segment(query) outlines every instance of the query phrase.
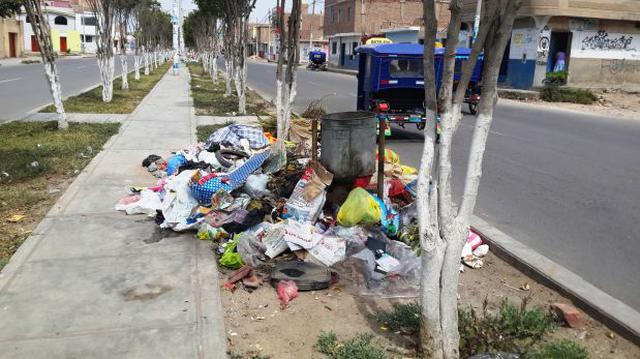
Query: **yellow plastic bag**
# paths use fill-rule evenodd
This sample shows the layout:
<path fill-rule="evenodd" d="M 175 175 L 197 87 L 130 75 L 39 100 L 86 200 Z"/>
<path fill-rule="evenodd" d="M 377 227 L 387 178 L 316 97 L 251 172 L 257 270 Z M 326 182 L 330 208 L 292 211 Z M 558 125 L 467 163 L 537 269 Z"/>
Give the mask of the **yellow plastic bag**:
<path fill-rule="evenodd" d="M 337 220 L 340 225 L 346 227 L 351 227 L 360 224 L 375 224 L 381 220 L 381 210 L 375 199 L 365 190 L 359 187 L 352 190 L 349 194 L 346 200 L 340 208 L 337 216 Z"/>

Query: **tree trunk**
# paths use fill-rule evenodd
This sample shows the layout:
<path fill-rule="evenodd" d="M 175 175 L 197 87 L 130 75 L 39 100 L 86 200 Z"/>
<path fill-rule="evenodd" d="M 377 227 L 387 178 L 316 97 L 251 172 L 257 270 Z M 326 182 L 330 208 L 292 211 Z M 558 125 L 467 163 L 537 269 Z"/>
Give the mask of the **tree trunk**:
<path fill-rule="evenodd" d="M 217 56 L 213 51 L 210 55 L 210 73 L 213 83 L 217 83 L 218 77 L 218 63 L 217 65 L 218 58 Z"/>
<path fill-rule="evenodd" d="M 247 70 L 246 65 L 243 67 L 237 67 L 234 72 L 235 74 L 235 82 L 234 80 L 237 95 L 238 97 L 238 114 L 242 115 L 246 115 L 246 74 Z"/>
<path fill-rule="evenodd" d="M 135 69 L 134 78 L 136 81 L 140 80 L 140 71 L 141 61 L 140 54 L 138 49 L 136 49 L 134 55 L 134 67 Z"/>
<path fill-rule="evenodd" d="M 128 61 L 126 53 L 120 55 L 121 65 L 122 74 L 121 75 L 121 88 L 124 92 L 125 91 L 129 89 L 128 76 Z"/>
<path fill-rule="evenodd" d="M 114 67 L 114 57 L 112 56 L 108 57 L 104 56 L 100 56 L 98 59 L 98 65 L 102 83 L 102 96 L 103 102 L 111 102 L 113 97 L 113 89 Z"/>
<path fill-rule="evenodd" d="M 228 58 L 232 55 L 227 52 L 225 55 L 225 60 L 224 58 L 225 66 L 225 92 L 224 97 L 227 97 L 232 95 L 232 89 L 231 82 L 234 75 L 233 74 L 233 66 L 232 61 Z"/>
<path fill-rule="evenodd" d="M 144 73 L 147 77 L 150 73 L 150 58 L 149 51 L 144 50 Z"/>
<path fill-rule="evenodd" d="M 44 67 L 46 76 L 49 82 L 49 87 L 58 116 L 58 129 L 68 129 L 68 124 L 66 114 L 63 103 L 62 99 L 62 95 L 57 68 L 54 62 L 47 62 Z"/>
<path fill-rule="evenodd" d="M 206 52 L 202 55 L 201 56 L 202 63 L 203 65 L 203 69 L 204 73 L 209 73 L 210 69 L 209 61 L 210 59 L 207 52 Z"/>
<path fill-rule="evenodd" d="M 283 109 L 284 111 L 283 105 L 283 101 L 284 93 L 283 95 L 284 88 L 282 80 L 276 74 L 276 99 L 275 97 L 277 131 L 276 135 L 278 139 L 286 139 L 286 128 L 285 123 L 281 120 L 284 116 Z"/>

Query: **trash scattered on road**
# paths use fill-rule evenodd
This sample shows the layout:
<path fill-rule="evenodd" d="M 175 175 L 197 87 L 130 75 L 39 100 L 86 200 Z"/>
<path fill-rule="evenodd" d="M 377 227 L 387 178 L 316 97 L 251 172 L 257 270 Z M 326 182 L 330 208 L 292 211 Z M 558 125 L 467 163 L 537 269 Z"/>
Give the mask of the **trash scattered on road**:
<path fill-rule="evenodd" d="M 13 223 L 17 223 L 22 221 L 27 216 L 20 214 L 12 214 L 7 220 L 8 222 Z"/>
<path fill-rule="evenodd" d="M 277 283 L 276 289 L 277 295 L 281 302 L 281 306 L 283 309 L 287 307 L 290 301 L 298 296 L 298 288 L 295 282 L 291 280 L 283 280 Z"/>
<path fill-rule="evenodd" d="M 326 168 L 340 165 L 336 158 L 313 160 L 311 154 L 313 140 L 310 136 L 311 121 L 298 121 L 292 128 L 294 142 L 279 140 L 259 127 L 234 124 L 220 128 L 209 136 L 206 142 L 189 145 L 170 154 L 150 154 L 140 163 L 155 179 L 154 186 L 130 187 L 130 192 L 115 204 L 115 209 L 130 215 L 143 214 L 153 218 L 160 228 L 178 232 L 192 231 L 199 240 L 211 241 L 220 266 L 229 276 L 223 287 L 233 291 L 241 284 L 246 291 L 261 290 L 263 279 L 274 286 L 284 308 L 302 291 L 326 290 L 332 286 L 360 295 L 373 295 L 388 298 L 418 297 L 421 260 L 415 194 L 417 170 L 401 164 L 399 156 L 388 148 L 384 153 L 384 185 L 379 198 L 376 189 L 378 179 L 369 166 L 358 173 L 358 168 L 350 168 L 342 173 L 355 174 L 354 178 L 338 178 Z M 477 233 L 470 231 L 461 256 L 461 263 L 472 268 L 481 268 L 490 248 Z M 359 156 L 370 160 L 376 157 L 375 149 L 359 149 Z"/>

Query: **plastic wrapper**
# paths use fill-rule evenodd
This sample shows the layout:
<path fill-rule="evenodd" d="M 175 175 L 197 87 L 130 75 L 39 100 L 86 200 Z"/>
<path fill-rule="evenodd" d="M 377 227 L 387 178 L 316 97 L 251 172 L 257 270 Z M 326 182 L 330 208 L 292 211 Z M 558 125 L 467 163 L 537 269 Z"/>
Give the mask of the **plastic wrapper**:
<path fill-rule="evenodd" d="M 238 241 L 239 243 L 239 238 L 236 236 L 235 238 L 227 243 L 223 253 L 219 260 L 219 264 L 225 268 L 234 269 L 238 269 L 244 265 L 242 258 L 237 251 Z"/>
<path fill-rule="evenodd" d="M 382 233 L 375 231 L 369 234 L 382 239 L 386 244 L 386 253 L 398 260 L 400 264 L 393 272 L 385 274 L 375 271 L 377 265 L 374 252 L 367 248 L 361 250 L 334 267 L 340 274 L 341 282 L 345 283 L 347 289 L 355 294 L 365 296 L 375 296 L 385 298 L 414 298 L 419 296 L 420 290 L 420 281 L 421 260 L 410 247 L 401 242 L 388 240 Z"/>

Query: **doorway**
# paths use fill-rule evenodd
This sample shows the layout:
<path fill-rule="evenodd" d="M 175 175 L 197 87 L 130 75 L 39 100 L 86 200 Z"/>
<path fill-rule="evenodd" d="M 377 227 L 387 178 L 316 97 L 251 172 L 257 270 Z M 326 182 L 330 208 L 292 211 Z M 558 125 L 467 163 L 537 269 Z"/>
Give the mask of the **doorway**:
<path fill-rule="evenodd" d="M 341 43 L 340 52 L 340 67 L 344 67 L 345 63 L 346 49 L 346 43 Z"/>
<path fill-rule="evenodd" d="M 31 51 L 34 52 L 40 52 L 39 44 L 35 35 L 31 35 Z"/>
<path fill-rule="evenodd" d="M 558 32 L 552 31 L 551 34 L 548 58 L 546 72 L 553 72 L 556 65 L 559 59 L 560 58 L 564 57 L 564 71 L 568 71 L 569 61 L 569 57 L 571 41 L 571 32 Z M 563 55 L 559 54 L 563 52 Z"/>
<path fill-rule="evenodd" d="M 17 57 L 17 33 L 11 33 L 11 32 L 7 35 L 9 35 L 9 57 L 13 58 Z"/>
<path fill-rule="evenodd" d="M 68 50 L 67 45 L 67 38 L 65 37 L 60 37 L 60 52 L 63 53 L 67 53 Z"/>
<path fill-rule="evenodd" d="M 505 49 L 501 63 L 499 73 L 498 81 L 499 83 L 503 83 L 507 81 L 508 73 L 509 58 L 511 41 L 510 39 Z"/>

